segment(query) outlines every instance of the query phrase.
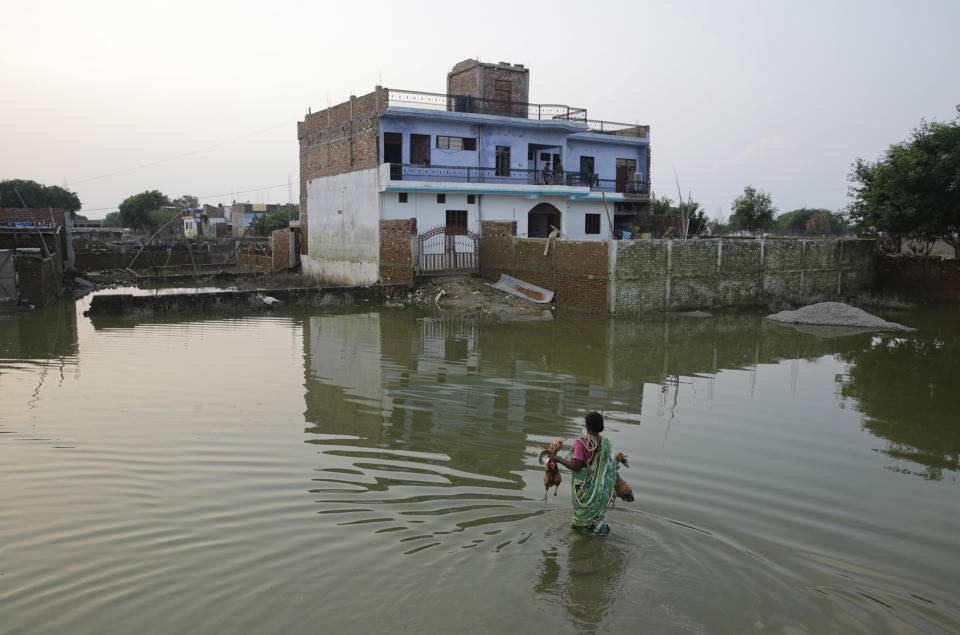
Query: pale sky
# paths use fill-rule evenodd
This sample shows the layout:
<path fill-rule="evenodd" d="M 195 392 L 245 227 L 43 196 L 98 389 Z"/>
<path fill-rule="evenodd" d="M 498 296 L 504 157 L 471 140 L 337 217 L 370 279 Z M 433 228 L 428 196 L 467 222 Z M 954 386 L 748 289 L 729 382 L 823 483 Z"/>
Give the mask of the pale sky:
<path fill-rule="evenodd" d="M 87 217 L 101 218 L 129 195 L 156 188 L 171 197 L 190 193 L 211 204 L 233 201 L 287 202 L 289 180 L 296 202 L 299 181 L 296 124 L 310 107 L 316 110 L 371 91 L 376 86 L 444 93 L 447 71 L 465 58 L 525 64 L 530 70 L 530 101 L 586 107 L 590 118 L 651 125 L 653 191 L 677 199 L 674 169 L 685 197 L 689 190 L 711 215 L 728 214 L 731 202 L 747 184 L 770 192 L 781 213 L 804 206 L 840 209 L 847 203 L 847 173 L 856 156 L 875 160 L 889 144 L 903 140 L 922 119 L 951 120 L 960 101 L 960 0 L 789 2 L 784 1 L 566 2 L 269 2 L 2 1 L 0 31 L 0 179 L 24 178 L 77 191 Z"/>

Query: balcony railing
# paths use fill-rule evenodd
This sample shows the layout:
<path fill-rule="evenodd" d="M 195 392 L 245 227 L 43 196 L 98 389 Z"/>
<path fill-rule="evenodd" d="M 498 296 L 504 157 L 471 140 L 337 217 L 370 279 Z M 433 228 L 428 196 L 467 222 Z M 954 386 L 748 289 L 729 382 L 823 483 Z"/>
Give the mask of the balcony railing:
<path fill-rule="evenodd" d="M 534 185 L 576 187 L 589 187 L 591 191 L 618 192 L 630 195 L 645 195 L 649 193 L 647 182 L 629 179 L 600 179 L 597 174 L 577 171 L 552 171 L 514 168 L 506 169 L 489 167 L 430 166 L 391 163 L 390 168 L 390 180 L 426 181 L 515 185 Z"/>

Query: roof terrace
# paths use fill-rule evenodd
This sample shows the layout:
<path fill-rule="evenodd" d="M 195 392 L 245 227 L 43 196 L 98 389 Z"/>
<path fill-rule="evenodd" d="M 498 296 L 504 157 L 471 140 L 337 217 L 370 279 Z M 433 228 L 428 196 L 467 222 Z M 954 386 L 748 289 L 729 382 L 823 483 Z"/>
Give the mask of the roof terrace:
<path fill-rule="evenodd" d="M 467 95 L 443 94 L 393 89 L 385 89 L 387 93 L 387 107 L 400 107 L 492 115 L 527 119 L 563 121 L 584 125 L 586 132 L 638 138 L 647 138 L 649 134 L 649 126 L 588 119 L 586 109 L 557 104 L 539 104 L 483 98 Z"/>

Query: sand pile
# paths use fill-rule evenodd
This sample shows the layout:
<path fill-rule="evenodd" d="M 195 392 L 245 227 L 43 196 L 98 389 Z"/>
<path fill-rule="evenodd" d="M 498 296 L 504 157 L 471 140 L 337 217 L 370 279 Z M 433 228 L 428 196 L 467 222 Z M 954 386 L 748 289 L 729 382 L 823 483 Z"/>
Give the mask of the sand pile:
<path fill-rule="evenodd" d="M 794 311 L 783 311 L 766 317 L 771 320 L 784 323 L 844 326 L 875 330 L 886 330 L 910 332 L 917 330 L 893 322 L 889 322 L 855 307 L 837 302 L 823 302 L 804 307 Z"/>

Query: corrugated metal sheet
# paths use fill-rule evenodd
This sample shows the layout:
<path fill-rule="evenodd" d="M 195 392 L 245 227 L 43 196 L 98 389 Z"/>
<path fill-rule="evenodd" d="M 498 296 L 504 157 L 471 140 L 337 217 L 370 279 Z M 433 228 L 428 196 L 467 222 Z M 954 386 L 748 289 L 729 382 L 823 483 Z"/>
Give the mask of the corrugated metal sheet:
<path fill-rule="evenodd" d="M 519 297 L 530 300 L 537 303 L 548 303 L 554 298 L 554 292 L 517 279 L 507 275 L 502 274 L 499 280 L 495 283 L 490 285 L 494 288 Z"/>

